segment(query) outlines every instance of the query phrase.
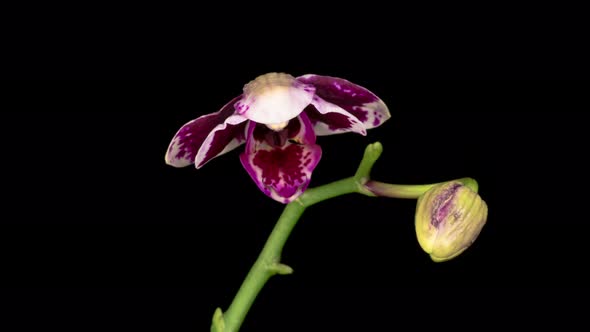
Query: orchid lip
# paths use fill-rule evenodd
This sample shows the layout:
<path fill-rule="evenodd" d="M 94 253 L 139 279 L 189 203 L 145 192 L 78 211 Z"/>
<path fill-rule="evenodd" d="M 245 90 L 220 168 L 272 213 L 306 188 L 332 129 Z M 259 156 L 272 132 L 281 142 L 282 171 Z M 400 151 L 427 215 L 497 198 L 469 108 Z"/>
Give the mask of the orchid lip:
<path fill-rule="evenodd" d="M 315 144 L 315 136 L 312 125 L 308 117 L 303 113 L 291 122 L 281 131 L 274 131 L 267 126 L 253 122 L 248 123 L 246 151 L 239 156 L 243 166 L 262 192 L 275 200 L 287 204 L 301 195 L 309 185 L 312 173 L 321 158 L 321 148 Z"/>

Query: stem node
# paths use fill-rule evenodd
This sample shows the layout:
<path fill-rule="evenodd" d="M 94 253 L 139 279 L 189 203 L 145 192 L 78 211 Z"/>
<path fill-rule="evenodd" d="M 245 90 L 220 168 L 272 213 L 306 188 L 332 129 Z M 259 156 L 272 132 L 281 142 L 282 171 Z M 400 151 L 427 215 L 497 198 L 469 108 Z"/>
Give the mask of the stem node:
<path fill-rule="evenodd" d="M 275 274 L 284 275 L 288 275 L 293 273 L 293 269 L 289 266 L 285 264 L 279 263 L 273 263 L 273 264 L 269 266 L 269 270 L 273 275 Z"/>

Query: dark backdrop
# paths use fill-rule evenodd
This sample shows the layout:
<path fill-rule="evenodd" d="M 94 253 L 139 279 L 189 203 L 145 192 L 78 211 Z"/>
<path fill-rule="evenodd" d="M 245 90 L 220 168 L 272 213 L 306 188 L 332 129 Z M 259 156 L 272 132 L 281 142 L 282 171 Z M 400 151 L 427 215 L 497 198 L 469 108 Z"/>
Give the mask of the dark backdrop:
<path fill-rule="evenodd" d="M 392 119 L 364 137 L 352 134 L 318 138 L 325 153 L 311 180 L 315 186 L 353 174 L 366 144 L 381 140 L 385 151 L 373 170 L 374 179 L 399 183 L 426 183 L 468 176 L 478 179 L 481 195 L 489 206 L 489 220 L 475 244 L 455 261 L 433 264 L 418 246 L 412 225 L 415 201 L 345 196 L 308 208 L 286 244 L 283 260 L 295 269 L 294 275 L 274 278 L 265 287 L 246 320 L 244 330 L 275 331 L 315 330 L 372 329 L 417 323 L 435 327 L 439 320 L 450 327 L 459 315 L 501 326 L 514 319 L 525 327 L 541 313 L 545 322 L 577 317 L 572 298 L 586 296 L 586 242 L 588 229 L 584 208 L 584 123 L 578 113 L 586 86 L 580 83 L 509 81 L 401 81 L 381 72 L 353 73 L 321 71 L 364 85 L 382 97 L 391 110 Z M 169 140 L 184 122 L 217 109 L 236 94 L 250 78 L 239 72 L 189 81 L 20 82 L 4 85 L 6 112 L 2 113 L 3 190 L 0 244 L 3 323 L 25 331 L 40 327 L 58 327 L 62 330 L 149 330 L 206 331 L 215 306 L 227 307 L 283 208 L 259 192 L 238 161 L 239 148 L 201 168 L 174 169 L 162 160 Z M 537 312 L 530 317 L 523 308 Z"/>
<path fill-rule="evenodd" d="M 522 17 L 512 8 L 488 21 L 479 10 L 461 16 L 466 22 L 440 14 L 441 25 L 429 20 L 440 15 L 437 8 L 422 8 L 411 24 L 397 24 L 407 12 L 356 4 L 348 16 L 337 11 L 323 12 L 317 7 L 293 6 L 276 15 L 252 16 L 225 2 L 221 17 L 206 8 L 164 10 L 158 7 L 113 8 L 101 15 L 99 6 L 89 11 L 71 7 L 63 8 L 65 18 L 49 15 L 43 7 L 27 8 L 25 17 L 6 30 L 0 76 L 5 79 L 0 90 L 0 148 L 2 153 L 0 239 L 0 331 L 207 331 L 215 307 L 227 308 L 283 208 L 260 192 L 238 162 L 239 149 L 216 159 L 198 171 L 193 168 L 176 169 L 164 164 L 164 152 L 179 126 L 200 115 L 213 112 L 242 91 L 243 84 L 265 72 L 282 71 L 297 75 L 312 73 L 342 77 L 371 89 L 388 104 L 393 118 L 364 137 L 350 134 L 318 138 L 325 154 L 312 178 L 312 187 L 352 175 L 367 143 L 382 141 L 385 151 L 372 172 L 377 180 L 400 183 L 428 183 L 469 176 L 479 180 L 481 197 L 490 205 L 488 221 L 475 245 L 453 261 L 435 265 L 418 247 L 413 228 L 414 201 L 348 196 L 326 201 L 306 211 L 286 245 L 283 260 L 295 269 L 294 275 L 273 278 L 262 291 L 243 325 L 243 331 L 368 331 L 494 328 L 525 328 L 585 326 L 588 231 L 586 183 L 587 126 L 583 112 L 588 110 L 588 83 L 560 80 L 587 77 L 586 56 L 574 31 L 585 31 L 574 18 L 562 25 L 527 8 Z M 288 16 L 297 8 L 307 10 L 296 18 Z M 521 17 L 538 18 L 543 24 L 522 21 Z"/>

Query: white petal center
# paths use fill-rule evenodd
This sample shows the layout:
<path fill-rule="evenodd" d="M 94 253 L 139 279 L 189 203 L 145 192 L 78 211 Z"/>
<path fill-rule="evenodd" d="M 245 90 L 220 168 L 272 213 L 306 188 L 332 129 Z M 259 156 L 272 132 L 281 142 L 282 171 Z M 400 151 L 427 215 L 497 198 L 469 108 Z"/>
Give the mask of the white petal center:
<path fill-rule="evenodd" d="M 275 130 L 272 126 L 282 129 L 280 126 L 299 115 L 311 102 L 315 94 L 315 88 L 311 85 L 305 84 L 298 81 L 292 76 L 284 73 L 269 73 L 258 77 L 254 80 L 244 86 L 244 95 L 243 99 L 237 102 L 235 106 L 238 113 L 255 122 L 272 125 L 268 127 Z"/>

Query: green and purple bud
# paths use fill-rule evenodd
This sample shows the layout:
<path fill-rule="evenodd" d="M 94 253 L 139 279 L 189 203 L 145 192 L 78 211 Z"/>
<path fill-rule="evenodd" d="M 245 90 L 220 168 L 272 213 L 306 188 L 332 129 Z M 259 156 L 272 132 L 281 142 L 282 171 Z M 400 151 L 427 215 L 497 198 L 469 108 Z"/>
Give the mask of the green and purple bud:
<path fill-rule="evenodd" d="M 486 204 L 477 193 L 477 185 L 473 179 L 473 185 L 467 185 L 458 181 L 452 181 L 436 185 L 419 197 L 415 217 L 415 228 L 418 241 L 423 250 L 430 255 L 431 259 L 436 262 L 443 262 L 454 258 L 467 249 L 477 238 L 487 219 L 488 208 Z"/>

